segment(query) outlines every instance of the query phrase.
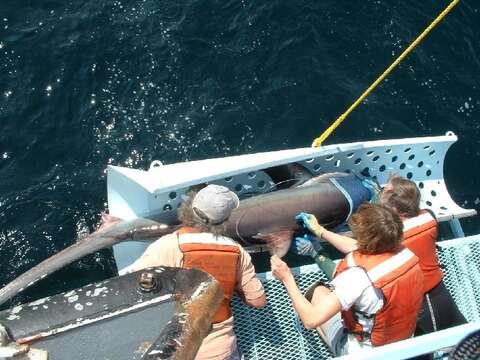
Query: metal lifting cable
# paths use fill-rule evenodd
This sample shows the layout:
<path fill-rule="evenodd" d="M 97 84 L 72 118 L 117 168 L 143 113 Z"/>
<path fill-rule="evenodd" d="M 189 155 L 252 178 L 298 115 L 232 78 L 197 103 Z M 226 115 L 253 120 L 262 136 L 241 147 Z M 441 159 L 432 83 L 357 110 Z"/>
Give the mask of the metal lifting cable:
<path fill-rule="evenodd" d="M 408 54 L 417 44 L 421 42 L 430 31 L 445 17 L 460 0 L 453 0 L 442 12 L 402 53 L 383 73 L 375 82 L 371 84 L 359 98 L 322 133 L 319 137 L 314 140 L 311 147 L 319 147 L 323 142 L 347 117 L 369 94 Z"/>

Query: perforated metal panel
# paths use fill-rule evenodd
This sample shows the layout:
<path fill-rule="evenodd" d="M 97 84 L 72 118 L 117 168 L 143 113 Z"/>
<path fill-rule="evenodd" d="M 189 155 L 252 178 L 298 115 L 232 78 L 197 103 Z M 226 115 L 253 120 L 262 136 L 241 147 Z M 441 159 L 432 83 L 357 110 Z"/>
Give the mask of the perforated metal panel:
<path fill-rule="evenodd" d="M 227 187 L 236 192 L 240 198 L 262 193 L 273 190 L 275 185 L 271 178 L 263 171 L 251 171 L 249 172 L 227 177 L 208 182 L 208 183 L 222 185 Z M 175 220 L 176 216 L 176 211 L 183 201 L 189 188 L 179 188 L 168 192 L 155 194 L 149 200 L 149 207 L 156 210 L 149 213 L 149 217 L 154 217 L 160 221 L 167 222 Z"/>
<path fill-rule="evenodd" d="M 446 241 L 444 241 L 438 244 L 438 255 L 444 271 L 444 283 L 452 295 L 459 309 L 469 322 L 480 321 L 480 313 L 479 309 L 480 301 L 480 235 Z"/>
<path fill-rule="evenodd" d="M 265 276 L 264 285 L 267 296 L 268 304 L 264 309 L 254 309 L 244 305 L 238 297 L 234 298 L 232 303 L 235 319 L 235 329 L 240 347 L 246 359 L 272 359 L 293 360 L 324 359 L 331 358 L 332 355 L 315 330 L 306 330 L 297 317 L 283 285 L 279 281 Z M 327 280 L 319 270 L 317 266 L 313 265 L 294 269 L 295 280 L 303 292 L 318 279 Z"/>
<path fill-rule="evenodd" d="M 313 175 L 332 172 L 367 172 L 382 184 L 386 183 L 390 174 L 394 173 L 412 180 L 418 184 L 421 192 L 421 207 L 431 209 L 435 214 L 438 220 L 442 221 L 474 215 L 475 211 L 462 208 L 455 203 L 448 193 L 443 177 L 443 166 L 446 153 L 457 137 L 452 133 L 447 133 L 444 141 L 418 141 L 422 138 L 406 139 L 402 142 L 390 141 L 380 141 L 364 143 L 361 147 L 357 144 L 347 144 L 336 147 L 327 147 L 316 156 L 296 161 L 306 167 Z M 240 197 L 272 190 L 275 186 L 270 177 L 261 169 L 256 170 L 238 171 L 235 175 L 214 179 L 207 182 L 226 186 L 237 193 Z M 163 193 L 156 193 L 148 208 L 156 209 L 156 214 L 163 221 L 171 220 L 181 200 L 180 195 L 185 192 L 185 188 Z M 286 161 L 282 163 L 287 164 L 295 161 Z M 154 168 L 153 172 L 161 170 Z"/>
<path fill-rule="evenodd" d="M 443 221 L 455 218 L 474 215 L 475 211 L 469 212 L 457 205 L 450 197 L 443 178 L 443 166 L 446 153 L 451 144 L 447 142 L 426 142 L 420 143 L 407 141 L 402 144 L 382 144 L 378 146 L 368 146 L 354 150 L 349 149 L 333 151 L 329 154 L 315 158 L 309 159 L 301 163 L 313 173 L 322 173 L 340 171 L 366 172 L 376 179 L 381 184 L 386 183 L 390 174 L 394 173 L 417 182 L 421 192 L 421 207 L 431 209 L 439 220 Z M 447 133 L 447 136 L 454 136 L 453 133 Z"/>

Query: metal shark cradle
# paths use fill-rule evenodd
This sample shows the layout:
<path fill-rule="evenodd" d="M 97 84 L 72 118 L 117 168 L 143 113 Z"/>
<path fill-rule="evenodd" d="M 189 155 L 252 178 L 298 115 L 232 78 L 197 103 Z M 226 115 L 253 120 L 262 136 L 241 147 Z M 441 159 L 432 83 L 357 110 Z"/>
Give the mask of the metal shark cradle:
<path fill-rule="evenodd" d="M 237 240 L 243 245 L 250 245 L 254 243 L 265 243 L 271 253 L 284 256 L 289 249 L 293 233 L 299 228 L 294 218 L 301 211 L 314 214 L 324 226 L 331 228 L 345 221 L 353 209 L 353 206 L 344 193 L 335 184 L 331 179 L 340 179 L 354 176 L 346 173 L 332 173 L 314 177 L 294 186 L 251 197 L 240 201 L 240 205 L 232 214 L 227 222 L 227 235 Z M 155 240 L 178 229 L 178 225 L 161 224 L 153 220 L 140 218 L 126 221 L 106 215 L 103 219 L 103 223 L 98 230 L 42 262 L 18 277 L 0 290 L 0 305 L 26 288 L 31 286 L 53 272 L 87 255 L 102 249 L 107 248 L 124 241 L 141 240 Z"/>

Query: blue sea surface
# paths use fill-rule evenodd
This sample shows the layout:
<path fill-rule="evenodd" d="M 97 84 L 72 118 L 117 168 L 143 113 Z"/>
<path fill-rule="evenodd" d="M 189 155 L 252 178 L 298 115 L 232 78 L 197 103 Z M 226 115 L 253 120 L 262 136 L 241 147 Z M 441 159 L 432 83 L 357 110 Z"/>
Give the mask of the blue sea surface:
<path fill-rule="evenodd" d="M 0 286 L 94 230 L 101 212 L 106 210 L 106 166 L 110 164 L 146 169 L 154 158 L 167 163 L 212 157 L 307 146 L 357 98 L 446 5 L 449 1 L 323 0 L 262 1 L 128 0 L 81 1 L 47 0 L 1 0 L 0 11 Z M 480 3 L 475 0 L 463 0 L 330 137 L 327 143 L 438 135 L 450 130 L 460 137 L 446 158 L 445 177 L 452 197 L 463 207 L 480 209 Z M 51 276 L 17 298 L 15 303 L 51 294 L 111 276 L 116 269 L 109 250 L 88 257 Z M 467 234 L 480 232 L 477 216 L 464 222 Z"/>

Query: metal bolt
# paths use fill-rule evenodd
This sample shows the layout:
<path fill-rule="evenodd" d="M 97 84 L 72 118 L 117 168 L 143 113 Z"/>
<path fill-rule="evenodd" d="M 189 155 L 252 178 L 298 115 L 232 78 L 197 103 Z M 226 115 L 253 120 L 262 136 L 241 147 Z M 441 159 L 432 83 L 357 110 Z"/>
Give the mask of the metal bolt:
<path fill-rule="evenodd" d="M 155 278 L 153 274 L 149 272 L 144 272 L 140 274 L 139 285 L 142 291 L 147 292 L 152 291 L 156 286 L 156 282 Z"/>

